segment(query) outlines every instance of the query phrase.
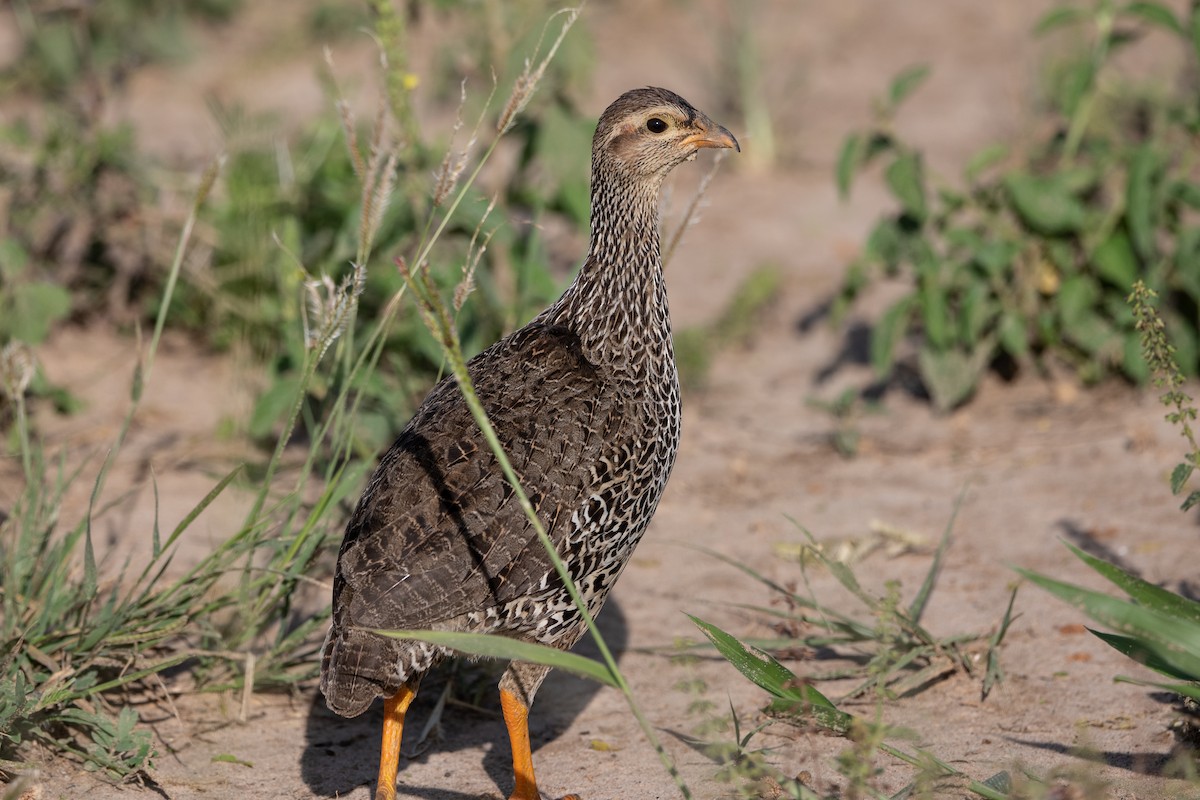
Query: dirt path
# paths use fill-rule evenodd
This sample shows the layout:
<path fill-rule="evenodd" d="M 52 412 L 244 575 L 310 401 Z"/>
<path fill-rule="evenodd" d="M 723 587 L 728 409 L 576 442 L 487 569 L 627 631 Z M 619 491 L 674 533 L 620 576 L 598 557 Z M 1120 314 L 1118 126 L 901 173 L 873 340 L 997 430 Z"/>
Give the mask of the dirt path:
<path fill-rule="evenodd" d="M 682 326 L 712 317 L 741 277 L 763 262 L 778 265 L 786 285 L 752 346 L 719 357 L 706 392 L 687 398 L 684 440 L 675 475 L 649 533 L 610 601 L 601 622 L 642 702 L 699 799 L 727 796 L 714 763 L 683 740 L 731 704 L 751 723 L 764 698 L 718 659 L 701 658 L 685 665 L 663 653 L 680 637 L 698 638 L 683 611 L 703 616 L 743 636 L 768 632 L 731 603 L 766 603 L 766 591 L 725 565 L 681 546 L 695 543 L 744 561 L 777 581 L 799 581 L 799 566 L 777 555 L 777 545 L 801 540 L 788 514 L 821 539 L 864 536 L 874 520 L 936 540 L 962 491 L 954 542 L 930 608 L 928 626 L 940 633 L 986 630 L 998 622 L 1020 564 L 1089 584 L 1088 575 L 1058 541 L 1063 538 L 1102 548 L 1171 588 L 1195 584 L 1196 520 L 1176 512 L 1165 478 L 1182 451 L 1155 401 L 1116 387 L 1087 393 L 1030 378 L 1010 386 L 990 382 L 966 410 L 941 419 L 911 398 L 893 392 L 881 413 L 861 418 L 859 456 L 844 460 L 827 443 L 832 419 L 805 404 L 870 378 L 861 364 L 836 365 L 845 342 L 825 326 L 800 327 L 828 294 L 884 200 L 866 181 L 849 205 L 838 204 L 830 175 L 843 132 L 866 121 L 869 103 L 899 68 L 925 60 L 935 71 L 899 122 L 948 175 L 982 144 L 1021 132 L 1036 85 L 1039 51 L 1028 31 L 1048 2 L 880 4 L 862 0 L 827 3 L 763 0 L 752 5 L 783 165 L 766 172 L 733 166 L 717 178 L 702 223 L 691 231 L 669 277 L 675 319 Z M 1041 776 L 1061 771 L 1107 784 L 1109 798 L 1187 797 L 1187 788 L 1160 775 L 1171 746 L 1171 709 L 1164 697 L 1111 680 L 1139 670 L 1085 633 L 1073 611 L 1026 586 L 1002 659 L 1008 679 L 981 703 L 979 680 L 957 675 L 917 696 L 882 706 L 884 720 L 912 729 L 917 743 L 979 779 L 1022 764 Z M 118 790 L 51 761 L 32 797 L 309 798 L 368 798 L 376 763 L 377 716 L 348 721 L 332 716 L 313 692 L 294 697 L 255 696 L 247 722 L 239 723 L 234 698 L 187 697 L 154 724 L 164 750 L 153 774 L 158 790 Z M 540 694 L 532 723 L 540 775 L 547 793 L 577 792 L 589 800 L 677 797 L 618 694 L 555 675 Z M 729 24 L 718 3 L 639 5 L 617 1 L 588 8 L 600 67 L 586 106 L 598 110 L 624 88 L 649 83 L 669 86 L 708 110 L 726 64 L 719 32 Z M 499 796 L 510 789 L 504 728 L 496 715 L 450 707 L 430 749 L 402 764 L 402 796 L 442 800 Z M 204 442 L 205 427 L 169 401 L 172 391 L 195 391 L 192 368 L 171 369 L 169 352 L 155 384 L 166 398 L 139 431 L 161 481 L 174 479 L 174 497 L 184 509 L 212 484 L 195 459 L 179 459 L 179 442 Z M 844 740 L 771 730 L 758 741 L 792 775 L 806 769 L 821 785 L 837 781 L 828 756 L 847 747 Z M 927 553 L 875 554 L 856 569 L 875 592 L 897 579 L 910 598 L 928 565 Z M 52 370 L 66 353 L 97 346 L 98 337 L 56 341 L 42 355 Z M 123 391 L 80 369 L 99 405 Z M 825 602 L 841 602 L 829 576 L 816 573 L 812 587 Z M 888 788 L 900 789 L 908 772 L 880 756 Z M 213 363 L 212 397 L 225 397 L 233 375 Z M 790 664 L 800 675 L 826 671 L 831 664 L 815 659 Z M 871 718 L 875 707 L 867 702 L 847 709 Z M 699 693 L 680 686 L 697 677 L 708 687 Z M 208 519 L 204 528 L 219 536 L 221 519 Z M 140 511 L 125 517 L 133 536 Z"/>

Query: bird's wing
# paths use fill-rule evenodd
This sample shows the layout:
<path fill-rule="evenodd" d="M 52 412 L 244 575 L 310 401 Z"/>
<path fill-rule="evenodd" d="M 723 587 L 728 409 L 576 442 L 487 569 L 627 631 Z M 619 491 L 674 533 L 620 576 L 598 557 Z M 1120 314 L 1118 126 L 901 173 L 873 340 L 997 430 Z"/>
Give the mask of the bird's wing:
<path fill-rule="evenodd" d="M 446 380 L 437 386 L 384 458 L 349 523 L 339 559 L 334 598 L 335 624 L 388 628 L 423 628 L 454 620 L 472 611 L 481 614 L 528 594 L 552 567 L 455 384 Z M 470 364 L 473 381 L 504 448 L 551 538 L 561 544 L 569 531 L 572 515 L 587 499 L 607 444 L 616 439 L 627 417 L 621 392 L 614 392 L 581 351 L 578 338 L 567 329 L 533 323 L 479 355 Z"/>

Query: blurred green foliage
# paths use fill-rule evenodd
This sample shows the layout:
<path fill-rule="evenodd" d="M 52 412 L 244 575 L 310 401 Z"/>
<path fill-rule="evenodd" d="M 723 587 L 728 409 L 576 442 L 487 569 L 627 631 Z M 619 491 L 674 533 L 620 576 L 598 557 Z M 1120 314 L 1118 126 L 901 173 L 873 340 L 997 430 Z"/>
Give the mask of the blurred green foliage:
<path fill-rule="evenodd" d="M 238 0 L 108 0 L 75 8 L 30 0 L 14 5 L 24 54 L 0 79 L 0 88 L 42 99 L 35 114 L 0 128 L 0 205 L 12 213 L 0 233 L 0 343 L 14 337 L 36 343 L 67 316 L 99 315 L 126 325 L 147 320 L 160 294 L 180 221 L 162 200 L 174 191 L 140 152 L 129 130 L 100 123 L 103 101 L 137 65 L 188 54 L 189 25 L 232 21 L 242 5 Z M 306 356 L 302 325 L 305 280 L 327 275 L 337 282 L 359 258 L 362 188 L 335 104 L 342 99 L 332 74 L 324 74 L 330 112 L 292 136 L 264 117 L 213 104 L 229 150 L 220 186 L 204 213 L 204 245 L 190 260 L 172 300 L 168 324 L 191 332 L 216 348 L 243 347 L 265 368 L 262 393 L 244 432 L 265 443 L 279 433 Z M 436 202 L 427 185 L 446 155 L 462 152 L 477 118 L 485 139 L 497 110 L 483 114 L 491 83 L 512 81 L 541 40 L 546 1 L 404 4 L 376 0 L 359 5 L 316 3 L 303 24 L 307 35 L 328 38 L 373 25 L 388 63 L 386 105 L 400 136 L 390 202 L 366 262 L 368 278 L 350 339 L 363 336 L 404 285 L 392 260 L 424 237 Z M 470 291 L 457 314 L 465 350 L 472 354 L 519 325 L 555 296 L 576 263 L 552 258 L 543 239 L 546 227 L 581 241 L 588 220 L 588 155 L 594 121 L 572 106 L 573 89 L 590 75 L 592 53 L 585 34 L 575 31 L 542 80 L 539 100 L 511 132 L 518 156 L 493 185 L 502 187 L 482 229 L 491 197 L 482 188 L 471 190 L 443 236 L 433 277 L 449 293 L 463 281 L 473 236 L 491 237 L 470 279 Z M 356 376 L 356 449 L 372 453 L 402 426 L 425 389 L 442 374 L 442 353 L 418 319 L 404 313 L 387 327 L 377 366 Z M 471 46 L 445 48 L 418 76 L 407 60 L 427 14 Z M 424 135 L 411 105 L 418 91 L 444 110 L 458 104 L 463 126 L 454 137 Z M 342 390 L 350 371 L 345 367 L 312 376 L 300 431 Z M 370 148 L 373 129 L 353 122 L 363 153 Z"/>
<path fill-rule="evenodd" d="M 876 223 L 862 254 L 848 269 L 835 310 L 838 315 L 881 274 L 902 280 L 908 290 L 886 310 L 873 329 L 871 361 L 881 377 L 892 373 L 906 338 L 916 346 L 916 369 L 935 406 L 944 411 L 966 402 L 989 366 L 1008 374 L 1028 364 L 1045 366 L 1048 359 L 1064 363 L 1085 383 L 1116 374 L 1140 383 L 1149 375 L 1126 297 L 1139 277 L 1165 298 L 1163 314 L 1183 372 L 1194 376 L 1200 363 L 1200 218 L 1200 183 L 1193 141 L 1200 130 L 1200 112 L 1191 83 L 1141 90 L 1120 83 L 1112 59 L 1115 52 L 1140 41 L 1149 28 L 1165 31 L 1186 51 L 1190 69 L 1195 71 L 1200 45 L 1200 11 L 1193 7 L 1183 19 L 1159 3 L 1116 4 L 1101 0 L 1088 9 L 1064 6 L 1050 11 L 1038 25 L 1038 33 L 1069 25 L 1081 27 L 1087 45 L 1081 53 L 1057 69 L 1050 94 L 1050 134 L 1015 153 L 1005 146 L 986 147 L 969 162 L 961 186 L 936 186 L 927 173 L 923 154 L 896 134 L 892 120 L 906 98 L 927 75 L 923 66 L 898 75 L 879 107 L 875 126 L 847 137 L 837 167 L 837 185 L 845 196 L 854 177 L 875 159 L 885 159 L 884 179 L 900 210 Z"/>
<path fill-rule="evenodd" d="M 187 274 L 172 311 L 173 323 L 193 329 L 219 347 L 245 342 L 266 368 L 267 382 L 248 424 L 248 434 L 265 442 L 276 436 L 301 376 L 305 345 L 298 319 L 305 280 L 324 275 L 338 281 L 358 259 L 361 228 L 361 183 L 339 119 L 326 116 L 293 142 L 256 133 L 258 122 L 217 109 L 229 141 L 236 144 L 224 169 L 223 191 L 206 218 L 215 231 L 216 246 L 205 270 Z M 429 271 L 445 296 L 468 284 L 456 321 L 465 352 L 472 355 L 524 322 L 556 296 L 577 261 L 552 263 L 542 232 L 552 218 L 582 241 L 589 214 L 588 157 L 594 122 L 577 111 L 563 91 L 565 76 L 581 69 L 579 60 L 553 61 L 538 96 L 550 98 L 529 110 L 510 134 L 519 155 L 495 185 L 502 187 L 493 196 L 473 186 L 441 235 L 437 261 Z M 448 152 L 455 159 L 472 136 L 474 95 L 458 109 L 464 123 L 454 142 L 424 137 L 407 107 L 416 78 L 388 88 L 390 111 L 407 137 L 396 151 L 395 184 L 366 263 L 367 279 L 349 340 L 364 339 L 405 283 L 394 262 L 397 253 L 411 253 L 428 233 L 427 224 L 443 200 L 430 191 L 428 176 L 439 171 Z M 371 456 L 401 428 L 425 391 L 444 371 L 442 351 L 417 316 L 402 313 L 387 328 L 377 367 L 355 378 L 356 422 L 355 450 Z M 344 369 L 313 376 L 303 412 L 305 420 L 319 419 L 350 377 Z M 413 36 L 404 23 L 383 15 L 376 20 L 394 37 Z M 436 92 L 450 77 L 436 74 L 418 82 Z M 355 125 L 355 138 L 365 145 L 375 133 Z M 517 28 L 525 18 L 505 15 L 503 24 Z M 493 117 L 485 114 L 480 135 L 487 136 Z M 486 238 L 487 243 L 474 264 L 473 248 Z M 404 48 L 385 43 L 385 53 L 404 53 Z M 528 47 L 536 45 L 540 29 L 534 29 Z M 405 72 L 389 62 L 389 76 Z M 326 76 L 331 94 L 336 92 L 333 76 Z"/>
<path fill-rule="evenodd" d="M 44 0 L 12 0 L 12 10 L 20 31 L 21 55 L 0 78 L 0 89 L 21 89 L 49 96 L 59 96 L 85 89 L 92 92 L 105 91 L 134 68 L 145 63 L 177 58 L 187 53 L 187 26 L 197 21 L 226 21 L 241 7 L 241 0 L 101 0 L 97 2 L 67 3 Z"/>

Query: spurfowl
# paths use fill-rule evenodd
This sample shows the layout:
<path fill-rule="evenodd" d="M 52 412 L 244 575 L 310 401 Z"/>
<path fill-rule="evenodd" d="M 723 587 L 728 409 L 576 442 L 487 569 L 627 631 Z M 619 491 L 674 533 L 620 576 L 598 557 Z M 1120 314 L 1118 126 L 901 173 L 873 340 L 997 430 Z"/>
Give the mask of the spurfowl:
<path fill-rule="evenodd" d="M 599 610 L 654 513 L 674 463 L 680 434 L 680 398 L 660 252 L 658 193 L 666 174 L 704 148 L 740 148 L 732 135 L 672 91 L 648 87 L 625 93 L 602 113 L 593 141 L 591 244 L 579 274 L 561 298 L 526 325 L 470 360 L 469 371 L 478 393 L 539 516 L 593 613 Z M 423 673 L 449 651 L 422 642 L 381 637 L 373 629 L 428 629 L 493 633 L 567 649 L 584 633 L 582 621 L 452 380 L 443 380 L 432 391 L 381 461 L 346 528 L 333 588 L 333 617 L 323 656 L 322 689 L 330 709 L 346 717 L 363 713 L 376 697 L 384 697 L 384 728 L 376 800 L 394 799 L 403 720 Z M 509 800 L 540 800 L 532 766 L 527 711 L 549 668 L 513 661 L 498 683 L 511 745 L 516 786 Z"/>

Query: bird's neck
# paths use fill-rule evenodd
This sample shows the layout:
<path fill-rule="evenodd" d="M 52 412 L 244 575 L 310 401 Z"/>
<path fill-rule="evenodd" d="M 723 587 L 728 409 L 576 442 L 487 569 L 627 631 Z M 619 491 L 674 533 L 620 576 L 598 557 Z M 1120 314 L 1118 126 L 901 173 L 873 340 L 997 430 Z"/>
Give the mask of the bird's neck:
<path fill-rule="evenodd" d="M 554 320 L 571 328 L 579 335 L 586 355 L 595 362 L 638 369 L 638 361 L 671 359 L 670 325 L 660 248 L 658 182 L 619 182 L 610 178 L 594 180 L 592 188 L 592 219 L 589 251 L 577 278 L 550 311 Z"/>

